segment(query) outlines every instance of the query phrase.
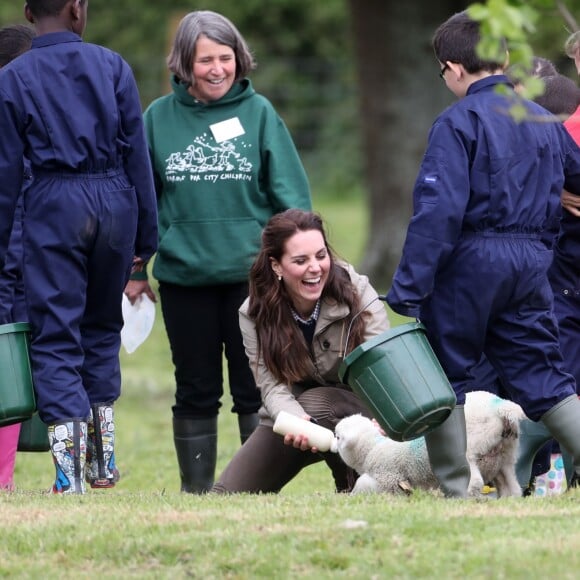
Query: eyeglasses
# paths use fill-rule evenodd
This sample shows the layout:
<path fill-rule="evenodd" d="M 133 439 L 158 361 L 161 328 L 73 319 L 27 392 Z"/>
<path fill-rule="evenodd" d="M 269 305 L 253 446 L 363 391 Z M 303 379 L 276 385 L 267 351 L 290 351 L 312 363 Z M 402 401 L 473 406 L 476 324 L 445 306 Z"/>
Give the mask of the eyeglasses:
<path fill-rule="evenodd" d="M 445 72 L 450 68 L 448 64 L 446 63 L 441 69 L 439 74 L 440 78 L 444 80 L 445 76 Z"/>

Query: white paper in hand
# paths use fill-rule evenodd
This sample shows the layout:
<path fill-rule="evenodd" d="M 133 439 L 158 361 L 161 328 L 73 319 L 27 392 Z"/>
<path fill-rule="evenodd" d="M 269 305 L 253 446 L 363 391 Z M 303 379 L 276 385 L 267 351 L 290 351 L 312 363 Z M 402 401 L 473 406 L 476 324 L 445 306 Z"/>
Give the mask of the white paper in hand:
<path fill-rule="evenodd" d="M 124 321 L 124 325 L 121 331 L 121 342 L 128 354 L 133 353 L 148 337 L 152 329 L 155 318 L 155 305 L 147 295 L 142 293 L 132 306 L 126 295 L 123 294 L 122 303 L 122 312 Z"/>

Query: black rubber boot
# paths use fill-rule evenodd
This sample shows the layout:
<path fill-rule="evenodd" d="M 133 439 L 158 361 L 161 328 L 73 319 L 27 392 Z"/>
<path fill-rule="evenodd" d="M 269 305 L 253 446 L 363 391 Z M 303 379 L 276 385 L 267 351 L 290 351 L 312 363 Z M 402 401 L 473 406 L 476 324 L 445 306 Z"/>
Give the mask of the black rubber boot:
<path fill-rule="evenodd" d="M 200 494 L 208 492 L 212 487 L 214 482 L 217 454 L 217 417 L 201 419 L 179 418 L 173 418 L 174 441 L 180 473 L 182 492 Z"/>
<path fill-rule="evenodd" d="M 467 439 L 464 409 L 463 405 L 458 405 L 453 410 L 450 415 L 444 423 L 429 433 L 425 435 L 425 440 L 431 468 L 439 483 L 446 498 L 467 498 L 471 473 L 469 464 L 466 457 Z"/>
<path fill-rule="evenodd" d="M 569 478 L 569 484 L 572 488 L 577 486 L 577 480 L 580 475 L 580 401 L 577 395 L 571 395 L 556 405 L 542 416 L 541 421 L 559 443 L 563 454 L 569 454 L 573 461 L 568 460 L 568 466 L 571 462 L 574 468 L 568 467 L 567 474 Z"/>
<path fill-rule="evenodd" d="M 579 478 L 576 474 L 574 466 L 574 459 L 565 449 L 561 448 L 561 452 L 564 465 L 565 474 L 566 476 L 567 488 L 569 489 L 578 487 L 580 483 Z"/>
<path fill-rule="evenodd" d="M 518 454 L 516 464 L 516 476 L 524 494 L 527 495 L 526 490 L 530 487 L 533 465 L 536 455 L 548 441 L 552 440 L 552 435 L 542 422 L 536 422 L 526 418 L 520 421 L 520 428 L 518 450 Z"/>
<path fill-rule="evenodd" d="M 257 413 L 250 414 L 238 414 L 238 423 L 241 443 L 243 444 L 249 437 L 253 432 L 259 423 L 259 417 Z"/>

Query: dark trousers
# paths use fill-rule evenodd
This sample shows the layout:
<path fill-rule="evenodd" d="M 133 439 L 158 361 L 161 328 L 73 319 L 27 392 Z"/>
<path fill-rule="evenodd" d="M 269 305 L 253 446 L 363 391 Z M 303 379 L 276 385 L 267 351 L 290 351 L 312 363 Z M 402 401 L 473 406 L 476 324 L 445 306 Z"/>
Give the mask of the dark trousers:
<path fill-rule="evenodd" d="M 227 361 L 230 391 L 233 399 L 233 413 L 248 414 L 257 412 L 261 404 L 260 394 L 255 383 L 244 348 L 239 324 L 238 309 L 247 296 L 247 283 L 217 285 L 198 287 L 187 287 L 161 282 L 159 288 L 163 316 L 172 354 L 175 371 L 176 390 L 173 416 L 180 418 L 204 418 L 217 416 L 221 404 L 220 400 L 223 394 L 223 356 L 224 348 Z"/>
<path fill-rule="evenodd" d="M 358 475 L 342 461 L 339 455 L 331 452 L 315 453 L 298 449 L 284 444 L 282 436 L 273 432 L 272 426 L 260 424 L 228 464 L 212 491 L 216 493 L 235 493 L 239 492 L 260 493 L 277 493 L 304 468 L 320 461 L 325 461 L 332 472 L 337 492 L 351 491 Z M 369 411 L 355 394 L 344 389 L 333 387 L 317 387 L 305 391 L 298 399 L 307 414 L 316 419 L 320 425 L 332 430 L 341 419 L 350 415 L 360 413 L 367 417 L 371 416 Z"/>
<path fill-rule="evenodd" d="M 28 319 L 26 308 L 22 278 L 22 198 L 20 198 L 17 205 L 14 217 L 14 221 L 7 252 L 5 258 L 5 265 L 3 269 L 0 273 L 0 320 L 2 324 L 17 322 L 26 322 Z"/>
<path fill-rule="evenodd" d="M 455 247 L 453 254 L 439 274 L 432 295 L 421 311 L 421 319 L 427 328 L 429 340 L 456 393 L 458 404 L 464 404 L 466 387 L 472 382 L 466 370 L 477 366 L 483 352 L 494 367 L 509 398 L 519 404 L 530 419 L 536 421 L 556 404 L 576 392 L 575 380 L 567 372 L 560 348 L 557 321 L 553 313 L 553 293 L 546 273 L 552 261 L 552 252 L 546 249 L 542 241 L 532 236 L 513 234 L 482 234 L 466 235 Z"/>
<path fill-rule="evenodd" d="M 558 322 L 560 346 L 567 371 L 574 376 L 576 382 L 577 392 L 580 392 L 580 288 L 575 287 L 571 288 L 563 288 L 553 283 L 554 292 L 554 311 Z"/>
<path fill-rule="evenodd" d="M 34 185 L 24 195 L 23 244 L 23 275 L 28 315 L 31 326 L 31 358 L 40 419 L 49 424 L 72 418 L 88 418 L 91 403 L 111 402 L 119 398 L 121 386 L 119 354 L 121 329 L 123 325 L 121 297 L 130 273 L 138 222 L 138 208 L 135 192 L 122 172 L 112 172 L 96 174 L 75 174 L 35 175 Z"/>

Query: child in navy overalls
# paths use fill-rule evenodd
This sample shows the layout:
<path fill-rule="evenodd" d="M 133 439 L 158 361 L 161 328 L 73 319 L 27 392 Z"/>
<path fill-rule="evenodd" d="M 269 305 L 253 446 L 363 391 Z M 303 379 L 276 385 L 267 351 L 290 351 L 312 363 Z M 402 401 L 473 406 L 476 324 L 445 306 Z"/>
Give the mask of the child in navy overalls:
<path fill-rule="evenodd" d="M 484 353 L 496 370 L 510 398 L 520 404 L 530 419 L 541 422 L 574 458 L 575 470 L 580 473 L 580 406 L 573 377 L 565 371 L 559 345 L 557 324 L 553 311 L 553 296 L 547 274 L 553 255 L 541 238 L 558 210 L 562 188 L 580 196 L 580 151 L 560 122 L 549 122 L 547 111 L 533 102 L 521 101 L 527 109 L 527 119 L 517 122 L 508 109 L 517 98 L 507 78 L 502 74 L 504 63 L 481 60 L 477 54 L 480 27 L 463 12 L 450 17 L 435 33 L 433 44 L 445 84 L 460 100 L 442 113 L 433 125 L 414 191 L 414 214 L 409 226 L 402 257 L 386 300 L 399 314 L 420 318 L 427 328 L 429 339 L 457 395 L 457 405 L 448 420 L 425 437 L 431 466 L 447 497 L 465 497 L 470 476 L 467 460 L 464 411 L 465 389 L 471 380 L 470 372 Z M 580 241 L 573 230 L 569 246 Z"/>
<path fill-rule="evenodd" d="M 114 455 L 113 402 L 120 396 L 120 331 L 122 327 L 121 297 L 132 268 L 141 268 L 155 252 L 157 241 L 157 215 L 152 173 L 143 129 L 139 96 L 131 69 L 119 55 L 99 46 L 82 42 L 81 36 L 86 24 L 87 0 L 63 0 L 58 17 L 49 13 L 47 0 L 28 0 L 25 10 L 27 19 L 35 25 L 37 35 L 30 51 L 0 71 L 0 175 L 0 215 L 12 217 L 23 178 L 22 157 L 29 158 L 34 181 L 24 197 L 23 242 L 23 276 L 31 336 L 31 362 L 40 418 L 49 425 L 49 439 L 57 472 L 54 492 L 85 493 L 84 478 L 94 487 L 112 487 L 118 478 Z M 4 261 L 12 220 L 5 218 L 0 224 L 0 261 Z"/>

